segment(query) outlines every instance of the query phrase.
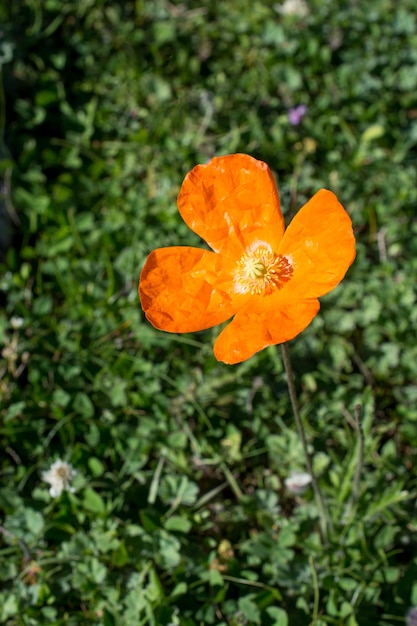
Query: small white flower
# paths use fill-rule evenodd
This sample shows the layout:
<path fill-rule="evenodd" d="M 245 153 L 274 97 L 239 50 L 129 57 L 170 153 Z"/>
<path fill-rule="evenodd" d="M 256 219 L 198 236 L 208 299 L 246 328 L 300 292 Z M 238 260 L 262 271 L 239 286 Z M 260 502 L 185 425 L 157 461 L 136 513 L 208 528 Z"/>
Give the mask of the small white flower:
<path fill-rule="evenodd" d="M 51 465 L 49 470 L 42 472 L 42 480 L 50 484 L 51 486 L 49 490 L 51 497 L 59 497 L 64 489 L 70 492 L 74 492 L 74 488 L 70 486 L 71 480 L 75 477 L 76 473 L 71 464 L 70 464 L 59 459 Z"/>
<path fill-rule="evenodd" d="M 10 324 L 13 329 L 13 330 L 17 330 L 22 327 L 24 320 L 22 317 L 15 317 L 15 316 L 10 318 Z"/>
<path fill-rule="evenodd" d="M 306 17 L 309 12 L 308 6 L 304 0 L 285 0 L 282 5 L 275 5 L 276 10 L 283 15 L 295 15 L 299 17 Z"/>
<path fill-rule="evenodd" d="M 289 476 L 285 480 L 285 485 L 287 489 L 290 493 L 298 495 L 303 493 L 311 482 L 312 478 L 310 474 L 296 471 L 292 471 Z"/>

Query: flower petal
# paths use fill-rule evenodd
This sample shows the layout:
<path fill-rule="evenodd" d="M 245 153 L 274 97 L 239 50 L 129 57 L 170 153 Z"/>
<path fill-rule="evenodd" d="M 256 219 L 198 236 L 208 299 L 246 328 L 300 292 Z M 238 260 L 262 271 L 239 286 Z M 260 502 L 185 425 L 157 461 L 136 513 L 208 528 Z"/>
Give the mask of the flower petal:
<path fill-rule="evenodd" d="M 140 277 L 139 290 L 142 307 L 148 320 L 156 328 L 170 332 L 192 332 L 209 328 L 229 319 L 248 298 L 234 292 L 232 275 L 233 263 L 210 251 L 191 247 L 168 247 L 154 250 L 148 257 Z"/>
<path fill-rule="evenodd" d="M 300 209 L 287 228 L 279 246 L 278 253 L 286 256 L 290 261 L 294 270 L 294 274 L 287 287 L 293 291 L 300 291 L 304 297 L 318 297 L 328 292 L 336 286 L 343 278 L 356 255 L 355 242 L 350 217 L 332 192 L 322 188 Z"/>
<path fill-rule="evenodd" d="M 276 249 L 283 235 L 284 225 L 277 188 L 271 172 L 267 164 L 244 154 L 234 154 L 221 157 L 216 157 L 204 165 L 197 165 L 185 178 L 178 197 L 178 207 L 182 217 L 188 226 L 203 239 L 215 251 L 235 258 L 241 255 L 247 247 L 257 240 L 268 241 L 272 248 Z"/>
<path fill-rule="evenodd" d="M 284 289 L 269 296 L 252 297 L 220 334 L 214 346 L 214 352 L 217 359 L 228 364 L 235 364 L 250 358 L 254 354 L 268 346 L 289 341 L 305 329 L 319 311 L 320 305 L 317 299 L 310 299 L 294 300 L 291 291 Z"/>

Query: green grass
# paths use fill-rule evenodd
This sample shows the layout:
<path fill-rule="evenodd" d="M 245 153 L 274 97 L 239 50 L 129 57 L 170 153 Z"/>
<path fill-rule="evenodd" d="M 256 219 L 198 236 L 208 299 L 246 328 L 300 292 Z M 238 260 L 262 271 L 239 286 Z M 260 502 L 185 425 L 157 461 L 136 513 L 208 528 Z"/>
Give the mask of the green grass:
<path fill-rule="evenodd" d="M 21 0 L 0 8 L 2 85 L 0 166 L 5 181 L 0 198 L 1 250 L 6 247 L 6 214 L 14 236 L 0 266 L 0 623 L 9 626 L 78 625 L 149 626 L 287 626 L 397 626 L 417 599 L 416 511 L 417 387 L 416 307 L 417 233 L 415 214 L 417 199 L 417 32 L 414 1 L 379 0 L 369 3 L 310 0 L 308 15 L 283 15 L 273 0 L 195 2 L 74 0 Z M 321 486 L 335 526 L 328 547 L 320 547 L 316 504 L 311 489 L 296 498 L 284 488 L 285 477 L 306 467 L 293 421 L 279 349 L 269 348 L 236 368 L 218 363 L 211 352 L 216 330 L 181 337 L 156 331 L 144 320 L 137 294 L 138 276 L 148 253 L 157 246 L 200 243 L 180 220 L 175 199 L 184 176 L 194 165 L 215 155 L 242 151 L 268 162 L 277 178 L 287 224 L 297 209 L 322 186 L 333 189 L 351 216 L 357 238 L 357 258 L 342 285 L 323 299 L 320 315 L 290 346 L 300 405 Z M 59 457 L 75 467 L 74 491 L 52 499 L 41 474 Z M 298 127 L 289 125 L 288 110 L 302 103 L 309 109 Z M 362 444 L 355 421 L 356 407 L 361 406 Z"/>

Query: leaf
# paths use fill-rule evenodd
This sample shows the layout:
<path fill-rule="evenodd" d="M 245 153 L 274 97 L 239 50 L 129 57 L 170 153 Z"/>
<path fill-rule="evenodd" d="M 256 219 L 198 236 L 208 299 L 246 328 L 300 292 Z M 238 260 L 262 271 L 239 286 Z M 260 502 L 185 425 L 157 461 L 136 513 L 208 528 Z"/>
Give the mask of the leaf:
<path fill-rule="evenodd" d="M 238 602 L 238 606 L 243 615 L 250 623 L 255 624 L 261 624 L 261 617 L 260 612 L 256 604 L 253 599 L 256 596 L 252 595 L 247 595 L 239 598 Z"/>
<path fill-rule="evenodd" d="M 386 133 L 384 127 L 379 124 L 373 124 L 366 129 L 362 134 L 360 140 L 361 143 L 367 143 L 372 141 L 381 137 Z"/>
<path fill-rule="evenodd" d="M 266 613 L 274 620 L 270 626 L 288 626 L 288 616 L 285 610 L 279 607 L 266 607 Z"/>
<path fill-rule="evenodd" d="M 178 516 L 172 516 L 166 521 L 164 525 L 166 530 L 180 532 L 184 533 L 188 533 L 192 527 L 192 523 L 188 519 Z"/>
<path fill-rule="evenodd" d="M 34 300 L 33 306 L 32 308 L 33 314 L 39 316 L 43 316 L 48 315 L 52 311 L 53 303 L 51 296 L 47 295 L 43 295 Z"/>
<path fill-rule="evenodd" d="M 103 463 L 96 457 L 90 457 L 88 460 L 88 465 L 92 474 L 94 477 L 98 477 L 102 475 L 105 471 L 105 467 Z"/>
<path fill-rule="evenodd" d="M 82 503 L 84 508 L 89 511 L 95 513 L 101 514 L 105 512 L 106 508 L 104 500 L 102 498 L 96 491 L 89 487 L 84 490 Z"/>
<path fill-rule="evenodd" d="M 92 402 L 87 394 L 83 392 L 78 392 L 75 396 L 73 404 L 73 409 L 84 417 L 89 418 L 93 417 L 94 413 L 94 406 Z"/>
<path fill-rule="evenodd" d="M 10 405 L 5 414 L 3 420 L 4 418 L 4 423 L 6 423 L 12 421 L 17 417 L 22 415 L 26 406 L 26 402 L 22 401 L 21 401 Z"/>
<path fill-rule="evenodd" d="M 416 497 L 416 494 L 401 489 L 398 485 L 395 485 L 389 489 L 379 498 L 374 499 L 370 504 L 363 518 L 364 521 L 370 520 L 375 516 L 392 507 L 402 502 Z"/>

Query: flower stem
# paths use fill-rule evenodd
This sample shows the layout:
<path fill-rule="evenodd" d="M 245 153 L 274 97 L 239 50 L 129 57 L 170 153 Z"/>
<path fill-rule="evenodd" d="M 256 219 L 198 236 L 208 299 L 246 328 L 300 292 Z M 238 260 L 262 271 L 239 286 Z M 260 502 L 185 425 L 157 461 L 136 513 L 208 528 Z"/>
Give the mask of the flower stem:
<path fill-rule="evenodd" d="M 313 467 L 312 457 L 309 451 L 303 423 L 300 415 L 294 381 L 293 371 L 291 365 L 288 347 L 284 342 L 281 346 L 285 371 L 286 372 L 287 384 L 293 412 L 299 437 L 301 441 L 305 458 L 306 465 L 309 473 L 312 479 L 312 484 L 319 513 L 320 521 L 320 535 L 323 546 L 328 542 L 328 531 L 332 531 L 332 524 L 322 491 L 321 490 L 316 476 Z"/>

